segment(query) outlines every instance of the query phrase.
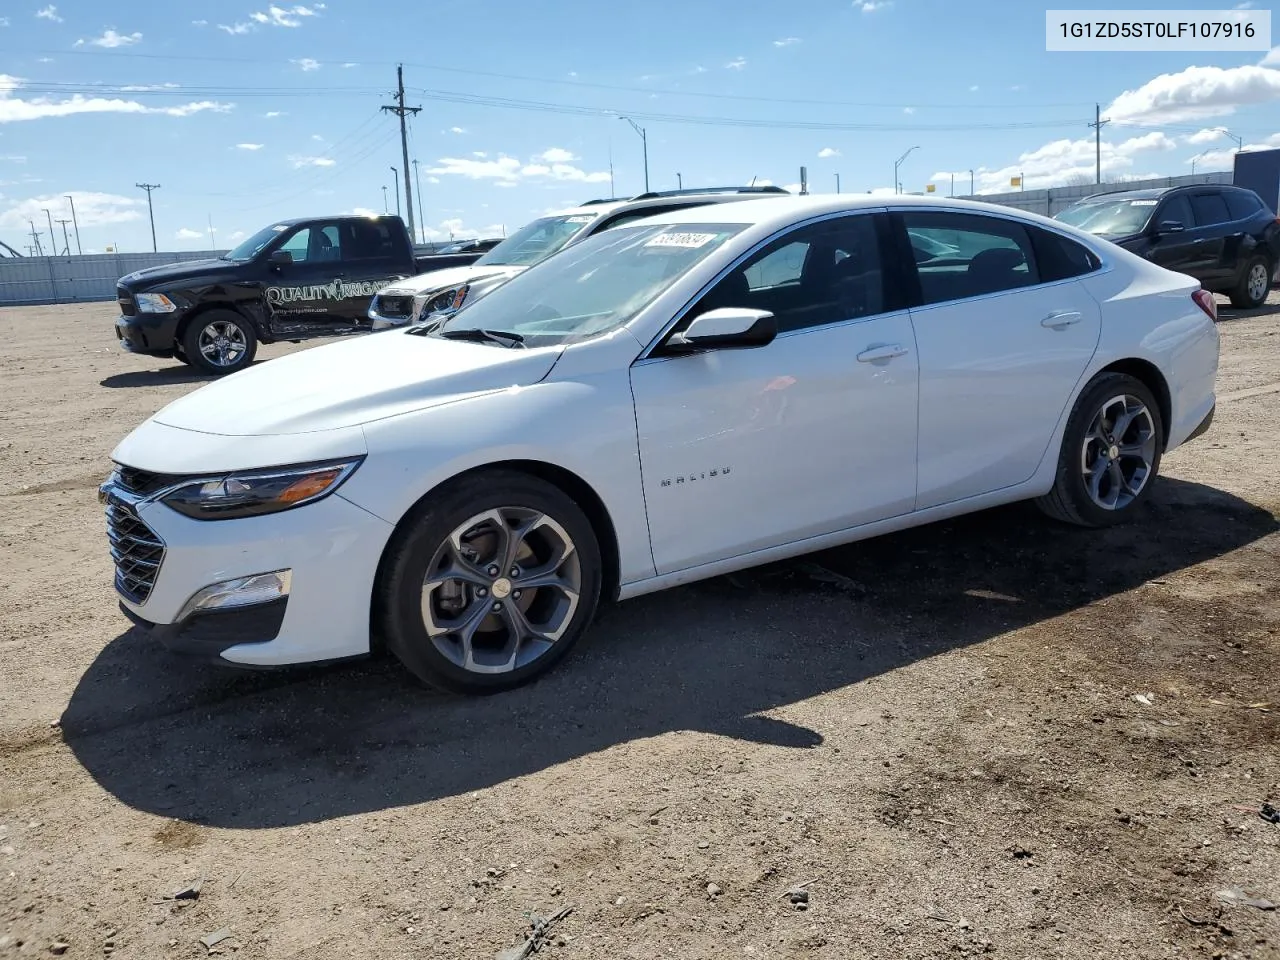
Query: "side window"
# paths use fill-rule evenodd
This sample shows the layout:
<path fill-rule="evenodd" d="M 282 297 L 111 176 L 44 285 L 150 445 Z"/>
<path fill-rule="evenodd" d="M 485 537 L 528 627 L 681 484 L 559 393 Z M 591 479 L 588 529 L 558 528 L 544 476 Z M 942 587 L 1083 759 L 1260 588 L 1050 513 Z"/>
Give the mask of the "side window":
<path fill-rule="evenodd" d="M 923 303 L 928 305 L 1015 289 L 1042 282 L 1027 229 L 1019 223 L 988 216 L 943 212 L 905 212 L 901 216 L 913 247 Z"/>
<path fill-rule="evenodd" d="M 322 226 L 304 227 L 287 240 L 281 249 L 288 251 L 295 263 L 312 262 L 331 262 L 341 258 L 341 251 L 338 227 L 332 224 Z"/>
<path fill-rule="evenodd" d="M 302 228 L 287 240 L 280 249 L 289 253 L 295 263 L 307 262 L 311 235 L 311 228 Z"/>
<path fill-rule="evenodd" d="M 1096 255 L 1078 242 L 1048 230 L 1032 228 L 1032 237 L 1036 263 L 1041 282 L 1051 282 L 1084 275 L 1098 269 L 1102 264 Z"/>
<path fill-rule="evenodd" d="M 870 316 L 884 310 L 883 276 L 874 215 L 862 214 L 827 221 L 798 229 L 774 241 L 723 278 L 688 314 L 689 319 L 711 309 L 733 306 L 767 310 L 775 315 L 780 333 Z"/>
<path fill-rule="evenodd" d="M 1224 193 L 1232 220 L 1240 220 L 1247 219 L 1258 213 L 1262 205 L 1261 199 L 1255 194 L 1241 190 L 1233 190 Z"/>
<path fill-rule="evenodd" d="M 1228 222 L 1231 218 L 1226 202 L 1221 194 L 1213 193 L 1192 194 L 1191 203 L 1197 225 L 1204 226 Z"/>
<path fill-rule="evenodd" d="M 1181 223 L 1185 229 L 1190 229 L 1197 223 L 1186 195 L 1180 194 L 1166 200 L 1160 207 L 1157 216 L 1157 224 L 1168 221 L 1173 221 Z"/>
<path fill-rule="evenodd" d="M 396 244 L 390 227 L 387 223 L 374 221 L 354 221 L 349 224 L 345 232 L 348 236 L 341 249 L 347 260 L 381 259 L 393 259 L 396 254 Z"/>

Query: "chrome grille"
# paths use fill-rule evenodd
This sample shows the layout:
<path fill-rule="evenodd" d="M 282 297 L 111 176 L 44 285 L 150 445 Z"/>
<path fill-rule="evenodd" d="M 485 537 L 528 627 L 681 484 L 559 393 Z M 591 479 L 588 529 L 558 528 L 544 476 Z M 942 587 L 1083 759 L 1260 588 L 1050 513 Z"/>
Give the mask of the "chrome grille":
<path fill-rule="evenodd" d="M 115 584 L 118 591 L 129 600 L 142 605 L 147 599 L 153 588 L 165 551 L 164 545 L 157 534 L 139 517 L 133 505 L 108 493 L 105 504 L 110 551 L 116 568 Z"/>

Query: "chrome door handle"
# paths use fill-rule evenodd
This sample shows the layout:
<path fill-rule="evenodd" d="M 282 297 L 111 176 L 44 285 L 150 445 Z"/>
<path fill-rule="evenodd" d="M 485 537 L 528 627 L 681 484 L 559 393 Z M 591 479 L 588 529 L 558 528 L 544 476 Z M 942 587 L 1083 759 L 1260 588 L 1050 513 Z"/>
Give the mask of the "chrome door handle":
<path fill-rule="evenodd" d="M 1206 238 L 1201 237 L 1199 238 L 1195 238 L 1192 242 L 1195 244 L 1205 243 Z"/>
<path fill-rule="evenodd" d="M 1042 327 L 1053 329 L 1064 329 L 1069 326 L 1079 322 L 1083 319 L 1083 315 L 1079 312 L 1075 311 L 1061 311 L 1052 313 L 1040 321 Z"/>
<path fill-rule="evenodd" d="M 909 351 L 900 345 L 894 344 L 872 347 L 862 352 L 857 355 L 857 361 L 865 363 L 893 359 L 906 355 Z"/>

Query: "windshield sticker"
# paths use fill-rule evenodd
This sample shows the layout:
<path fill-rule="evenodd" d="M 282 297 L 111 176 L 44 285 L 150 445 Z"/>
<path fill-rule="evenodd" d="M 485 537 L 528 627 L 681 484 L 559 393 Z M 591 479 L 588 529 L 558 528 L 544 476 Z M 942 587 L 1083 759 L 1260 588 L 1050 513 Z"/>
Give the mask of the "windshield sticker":
<path fill-rule="evenodd" d="M 694 249 L 698 248 L 716 239 L 717 234 L 709 233 L 663 233 L 652 238 L 643 245 L 647 247 L 672 247 Z"/>
<path fill-rule="evenodd" d="M 1130 202 L 1134 206 L 1155 206 L 1159 202 L 1156 200 L 1135 200 Z"/>
<path fill-rule="evenodd" d="M 591 215 L 568 216 L 564 222 L 574 224 L 590 223 L 596 218 Z"/>
<path fill-rule="evenodd" d="M 274 232 L 280 233 L 290 228 L 286 225 L 276 225 L 271 228 Z"/>
<path fill-rule="evenodd" d="M 316 301 L 329 300 L 338 301 L 350 298 L 371 297 L 389 284 L 392 280 L 362 281 L 347 283 L 336 281 L 323 285 L 299 286 L 275 286 L 267 287 L 264 292 L 269 304 L 276 305 L 306 301 Z"/>

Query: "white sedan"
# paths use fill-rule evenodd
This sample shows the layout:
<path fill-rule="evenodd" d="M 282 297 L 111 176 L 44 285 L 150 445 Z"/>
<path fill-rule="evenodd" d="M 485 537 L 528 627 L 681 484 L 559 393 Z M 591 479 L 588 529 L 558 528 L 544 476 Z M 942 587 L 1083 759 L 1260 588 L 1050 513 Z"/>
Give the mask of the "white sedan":
<path fill-rule="evenodd" d="M 1206 430 L 1214 412 L 1219 343 L 1213 299 L 1194 282 L 1058 222 L 978 202 L 841 197 L 776 198 L 683 210 L 604 232 L 543 262 L 449 319 L 293 354 L 214 382 L 160 410 L 115 449 L 116 470 L 102 488 L 123 611 L 176 648 L 235 664 L 263 667 L 365 655 L 385 644 L 424 682 L 472 693 L 516 686 L 554 666 L 587 628 L 601 598 L 624 598 L 1017 500 L 1036 499 L 1055 519 L 1099 527 L 1135 515 L 1151 491 L 1163 454 Z"/>

